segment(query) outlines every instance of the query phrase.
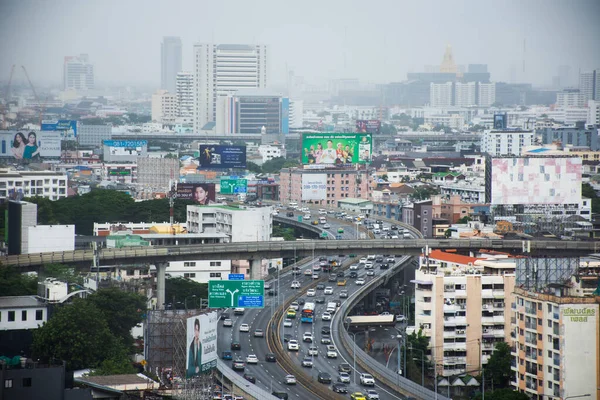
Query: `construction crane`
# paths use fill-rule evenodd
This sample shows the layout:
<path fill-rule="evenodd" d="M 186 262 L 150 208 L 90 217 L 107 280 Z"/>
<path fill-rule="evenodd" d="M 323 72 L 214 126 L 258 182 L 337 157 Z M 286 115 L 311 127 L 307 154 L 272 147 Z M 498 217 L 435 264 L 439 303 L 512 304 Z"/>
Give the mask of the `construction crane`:
<path fill-rule="evenodd" d="M 10 90 L 15 67 L 14 63 L 11 67 L 11 69 L 8 82 L 6 86 L 5 93 L 5 101 L 4 105 L 0 104 L 0 107 L 2 107 L 1 113 L 2 117 L 2 130 L 6 130 L 7 128 L 7 124 L 8 110 L 10 99 Z"/>
<path fill-rule="evenodd" d="M 39 98 L 35 89 L 31 81 L 25 66 L 22 65 L 21 67 L 34 94 L 34 96 L 39 106 L 39 124 L 41 129 L 43 115 L 44 111 L 47 100 L 47 97 L 43 104 Z"/>

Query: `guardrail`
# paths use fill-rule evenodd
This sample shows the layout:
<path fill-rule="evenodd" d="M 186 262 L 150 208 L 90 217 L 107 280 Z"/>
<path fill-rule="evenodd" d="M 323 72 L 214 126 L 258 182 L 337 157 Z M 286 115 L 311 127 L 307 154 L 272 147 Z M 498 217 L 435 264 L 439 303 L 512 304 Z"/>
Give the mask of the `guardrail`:
<path fill-rule="evenodd" d="M 256 385 L 251 383 L 234 371 L 227 366 L 221 359 L 217 359 L 217 368 L 222 375 L 228 379 L 242 391 L 250 396 L 254 399 L 259 400 L 265 399 L 270 400 L 279 400 L 277 397 L 266 391 L 262 389 Z"/>
<path fill-rule="evenodd" d="M 337 317 L 342 327 L 337 327 L 340 334 L 342 345 L 350 355 L 356 349 L 356 362 L 365 370 L 386 385 L 398 392 L 408 396 L 417 396 L 425 400 L 451 400 L 445 397 L 404 377 L 389 369 L 369 356 L 364 350 L 350 345 L 352 339 L 348 333 L 343 327 L 344 322 L 349 312 L 355 304 L 371 292 L 371 288 L 376 287 L 385 281 L 387 276 L 395 272 L 399 268 L 392 268 L 355 292 L 341 308 L 338 313 L 341 317 Z M 411 257 L 406 257 L 398 266 L 404 266 L 411 261 Z"/>

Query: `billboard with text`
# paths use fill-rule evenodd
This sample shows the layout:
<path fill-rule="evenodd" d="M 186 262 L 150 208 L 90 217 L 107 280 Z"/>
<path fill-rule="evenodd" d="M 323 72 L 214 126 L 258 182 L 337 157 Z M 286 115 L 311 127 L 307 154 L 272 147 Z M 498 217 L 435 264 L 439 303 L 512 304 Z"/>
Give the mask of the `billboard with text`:
<path fill-rule="evenodd" d="M 356 132 L 361 133 L 366 133 L 379 134 L 381 129 L 381 121 L 377 120 L 357 120 L 356 123 Z"/>
<path fill-rule="evenodd" d="M 180 199 L 192 200 L 199 204 L 204 205 L 208 204 L 215 201 L 215 184 L 209 183 L 197 184 L 177 183 L 176 197 Z"/>
<path fill-rule="evenodd" d="M 77 136 L 77 121 L 73 120 L 42 120 L 41 125 L 41 131 L 51 131 L 58 132 L 62 140 L 74 140 Z"/>
<path fill-rule="evenodd" d="M 302 176 L 302 201 L 315 200 L 321 201 L 326 199 L 327 185 L 327 174 L 315 174 L 304 173 Z"/>
<path fill-rule="evenodd" d="M 359 163 L 366 163 L 370 162 L 372 153 L 372 136 L 369 134 L 347 133 L 306 133 L 302 135 L 302 163 L 305 165 L 322 165 L 328 167 L 335 167 L 349 165 Z"/>
<path fill-rule="evenodd" d="M 246 169 L 246 146 L 212 145 L 199 145 L 199 159 L 201 168 L 222 169 L 229 169 L 231 168 Z"/>
<path fill-rule="evenodd" d="M 238 194 L 247 192 L 247 179 L 228 179 L 222 178 L 220 181 L 220 194 Z"/>
<path fill-rule="evenodd" d="M 190 378 L 197 375 L 210 373 L 217 366 L 217 322 L 218 318 L 216 310 L 210 313 L 193 316 L 187 319 L 186 330 L 186 377 Z"/>
<path fill-rule="evenodd" d="M 49 131 L 37 131 L 24 130 L 20 131 L 4 131 L 0 132 L 0 157 L 7 157 L 11 158 L 16 162 L 21 162 L 25 163 L 32 162 L 39 162 L 45 158 L 59 158 L 61 155 L 61 138 L 59 132 Z"/>

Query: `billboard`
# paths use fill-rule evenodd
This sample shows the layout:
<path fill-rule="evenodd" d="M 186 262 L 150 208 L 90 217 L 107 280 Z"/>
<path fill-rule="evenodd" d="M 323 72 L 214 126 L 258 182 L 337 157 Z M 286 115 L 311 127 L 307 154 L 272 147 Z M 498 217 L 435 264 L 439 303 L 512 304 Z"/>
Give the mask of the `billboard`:
<path fill-rule="evenodd" d="M 210 373 L 212 369 L 216 368 L 217 362 L 217 322 L 218 318 L 216 310 L 210 313 L 193 316 L 187 319 L 186 334 L 186 377 L 189 378 L 202 374 Z"/>
<path fill-rule="evenodd" d="M 526 205 L 559 204 L 579 204 L 581 200 L 582 168 L 582 160 L 578 157 L 508 157 L 506 158 L 493 158 L 491 163 L 492 167 L 491 192 L 491 205 L 521 204 Z"/>
<path fill-rule="evenodd" d="M 50 131 L 59 132 L 61 140 L 74 140 L 77 136 L 77 121 L 73 120 L 42 120 L 41 125 L 41 131 Z"/>
<path fill-rule="evenodd" d="M 147 150 L 147 140 L 103 140 L 104 160 L 107 162 L 135 162 L 137 158 L 146 156 Z"/>
<path fill-rule="evenodd" d="M 13 159 L 17 162 L 38 162 L 45 158 L 59 158 L 61 155 L 61 140 L 60 135 L 55 132 L 47 131 L 4 131 L 0 133 L 0 157 L 8 157 Z"/>
<path fill-rule="evenodd" d="M 331 167 L 370 162 L 372 153 L 372 136 L 368 134 L 344 133 L 306 133 L 302 135 L 302 163 L 305 165 L 322 165 Z"/>
<path fill-rule="evenodd" d="M 246 169 L 246 146 L 212 145 L 199 145 L 199 159 L 201 168 L 209 168 L 220 169 L 237 168 Z"/>
<path fill-rule="evenodd" d="M 232 194 L 247 193 L 247 179 L 236 179 L 228 178 L 230 179 L 222 178 L 220 182 L 220 194 Z"/>
<path fill-rule="evenodd" d="M 194 184 L 178 183 L 177 185 L 176 198 L 189 200 L 193 200 L 199 204 L 205 205 L 215 201 L 215 184 L 209 183 L 198 184 Z"/>
<path fill-rule="evenodd" d="M 379 120 L 356 120 L 356 132 L 361 133 L 370 133 L 379 134 L 381 129 L 381 121 Z"/>
<path fill-rule="evenodd" d="M 321 174 L 304 173 L 302 176 L 302 201 L 315 200 L 326 200 L 327 178 L 327 174 Z"/>

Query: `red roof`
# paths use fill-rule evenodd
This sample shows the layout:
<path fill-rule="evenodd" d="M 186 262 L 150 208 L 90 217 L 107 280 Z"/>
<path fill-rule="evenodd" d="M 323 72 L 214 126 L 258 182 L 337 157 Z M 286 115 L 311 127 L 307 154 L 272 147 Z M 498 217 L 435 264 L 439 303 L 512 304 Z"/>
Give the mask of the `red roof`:
<path fill-rule="evenodd" d="M 464 265 L 468 265 L 469 263 L 473 263 L 479 259 L 479 258 L 450 253 L 439 250 L 432 250 L 430 254 L 429 253 L 429 258 L 441 261 Z"/>

